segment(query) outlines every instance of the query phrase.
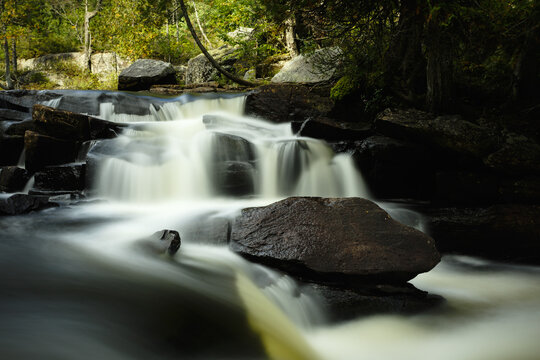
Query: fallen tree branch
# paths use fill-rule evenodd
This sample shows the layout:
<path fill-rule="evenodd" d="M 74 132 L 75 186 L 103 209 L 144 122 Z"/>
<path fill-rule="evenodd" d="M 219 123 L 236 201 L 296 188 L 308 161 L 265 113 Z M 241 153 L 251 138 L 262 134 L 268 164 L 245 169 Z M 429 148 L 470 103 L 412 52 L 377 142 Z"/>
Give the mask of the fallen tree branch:
<path fill-rule="evenodd" d="M 179 0 L 179 5 L 182 10 L 186 24 L 192 35 L 196 43 L 202 52 L 213 66 L 221 73 L 232 81 L 241 85 L 252 87 L 259 85 L 256 83 L 250 82 L 240 78 L 234 75 L 226 70 L 220 65 L 217 62 L 208 52 L 198 37 L 190 20 L 188 14 L 186 7 L 183 0 Z"/>

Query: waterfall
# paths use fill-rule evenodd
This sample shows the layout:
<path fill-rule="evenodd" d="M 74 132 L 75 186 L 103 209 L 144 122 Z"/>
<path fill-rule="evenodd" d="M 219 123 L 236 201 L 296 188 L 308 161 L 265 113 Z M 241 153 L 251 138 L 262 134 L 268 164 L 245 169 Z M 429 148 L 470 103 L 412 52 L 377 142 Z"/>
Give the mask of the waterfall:
<path fill-rule="evenodd" d="M 167 102 L 160 106 L 150 105 L 149 115 L 136 115 L 116 114 L 112 103 L 101 104 L 100 116 L 107 120 L 130 123 L 131 127 L 118 138 L 107 145 L 115 149 L 113 153 L 100 158 L 97 179 L 97 193 L 105 197 L 125 201 L 149 202 L 204 198 L 212 196 L 233 197 L 239 196 L 274 199 L 294 195 L 340 197 L 354 196 L 369 197 L 360 174 L 347 154 L 336 155 L 326 143 L 315 139 L 298 137 L 293 134 L 288 124 L 273 124 L 260 119 L 243 116 L 244 96 L 226 98 L 201 99 L 189 102 L 177 101 Z"/>

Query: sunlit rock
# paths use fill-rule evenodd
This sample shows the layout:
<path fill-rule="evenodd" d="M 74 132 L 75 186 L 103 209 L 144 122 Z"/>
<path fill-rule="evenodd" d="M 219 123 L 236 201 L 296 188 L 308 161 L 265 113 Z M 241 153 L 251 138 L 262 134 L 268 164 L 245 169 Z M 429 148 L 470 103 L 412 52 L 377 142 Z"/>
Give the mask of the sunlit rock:
<path fill-rule="evenodd" d="M 131 91 L 148 90 L 152 85 L 159 84 L 176 84 L 176 71 L 171 64 L 162 61 L 149 59 L 139 59 L 120 73 L 118 80 L 118 90 L 126 90 Z"/>

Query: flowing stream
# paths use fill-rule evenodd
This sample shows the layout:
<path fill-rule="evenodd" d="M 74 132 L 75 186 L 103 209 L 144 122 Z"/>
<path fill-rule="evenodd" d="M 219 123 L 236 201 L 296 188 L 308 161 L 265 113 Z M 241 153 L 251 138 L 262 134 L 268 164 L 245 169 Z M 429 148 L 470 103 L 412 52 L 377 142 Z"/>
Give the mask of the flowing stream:
<path fill-rule="evenodd" d="M 334 154 L 325 142 L 293 135 L 288 124 L 276 124 L 244 116 L 244 96 L 191 96 L 150 102 L 146 114 L 118 112 L 116 103 L 104 101 L 99 104 L 99 117 L 129 125 L 118 138 L 87 144 L 91 186 L 86 190 L 92 201 L 15 217 L 0 217 L 0 359 L 417 359 L 540 359 L 540 270 L 534 267 L 510 266 L 467 257 L 446 257 L 435 269 L 412 280 L 418 288 L 446 297 L 448 304 L 435 311 L 413 316 L 382 315 L 359 318 L 344 323 L 330 324 L 317 298 L 305 292 L 293 278 L 263 266 L 250 263 L 229 251 L 224 241 L 229 230 L 227 224 L 242 208 L 265 205 L 291 195 L 350 197 L 371 197 L 349 154 Z M 150 235 L 162 229 L 177 229 L 183 237 L 179 253 L 169 257 Z M 380 204 L 396 219 L 422 229 L 420 215 L 394 204 Z M 58 98 L 48 105 L 63 106 Z"/>

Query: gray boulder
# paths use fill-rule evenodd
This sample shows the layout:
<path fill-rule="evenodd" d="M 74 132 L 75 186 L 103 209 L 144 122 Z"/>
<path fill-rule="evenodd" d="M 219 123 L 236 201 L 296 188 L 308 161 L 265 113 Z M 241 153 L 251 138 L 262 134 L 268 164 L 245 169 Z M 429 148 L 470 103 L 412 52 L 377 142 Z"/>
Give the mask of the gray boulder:
<path fill-rule="evenodd" d="M 201 54 L 188 61 L 187 68 L 185 74 L 185 85 L 207 83 L 211 81 L 218 81 L 219 73 L 207 59 L 204 54 Z M 228 70 L 231 70 L 231 66 L 236 62 L 235 48 L 224 46 L 221 48 L 209 51 L 212 56 L 220 65 Z"/>
<path fill-rule="evenodd" d="M 317 50 L 312 54 L 304 56 L 300 55 L 285 63 L 282 69 L 270 80 L 274 83 L 284 83 L 288 82 L 299 83 L 316 83 L 330 80 L 336 72 L 336 68 L 340 61 L 342 52 L 338 47 Z"/>
<path fill-rule="evenodd" d="M 249 259 L 274 267 L 308 280 L 335 283 L 356 284 L 360 281 L 379 281 L 404 282 L 423 272 L 429 271 L 441 260 L 432 238 L 424 233 L 395 221 L 383 210 L 371 201 L 359 198 L 326 198 L 292 197 L 264 207 L 244 209 L 232 227 L 230 249 Z"/>
<path fill-rule="evenodd" d="M 118 81 L 118 90 L 136 91 L 143 90 L 148 90 L 152 85 L 161 84 L 176 84 L 176 71 L 171 64 L 162 61 L 149 59 L 139 59 L 130 66 L 121 72 Z"/>

